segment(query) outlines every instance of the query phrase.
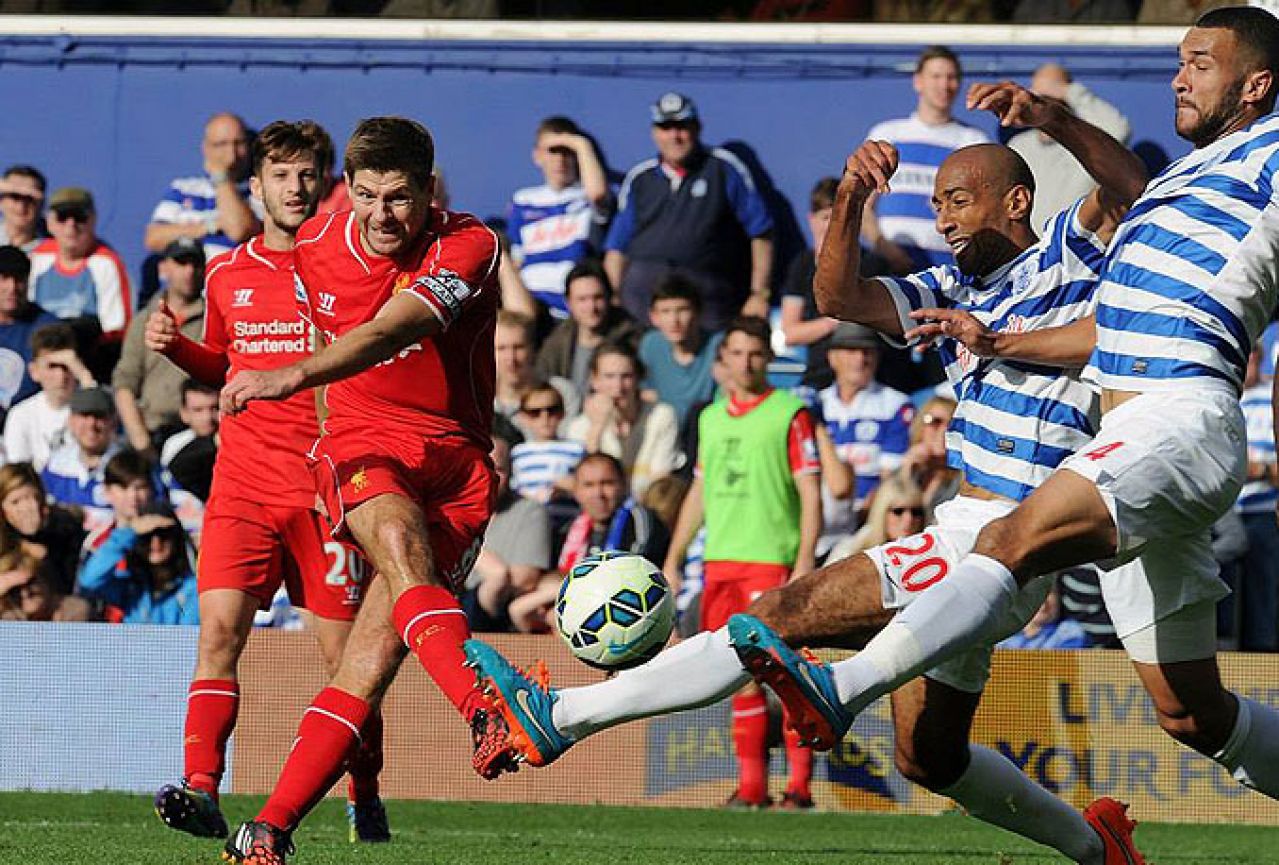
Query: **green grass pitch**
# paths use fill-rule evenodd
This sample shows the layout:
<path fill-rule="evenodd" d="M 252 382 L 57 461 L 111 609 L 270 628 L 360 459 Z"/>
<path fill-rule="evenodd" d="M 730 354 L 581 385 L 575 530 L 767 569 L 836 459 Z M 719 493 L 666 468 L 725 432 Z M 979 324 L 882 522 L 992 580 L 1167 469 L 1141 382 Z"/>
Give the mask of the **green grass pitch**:
<path fill-rule="evenodd" d="M 360 863 L 375 865 L 661 865 L 901 865 L 1018 865 L 1067 861 L 1035 845 L 957 814 L 936 817 L 830 814 L 751 813 L 586 806 L 530 806 L 456 803 L 390 802 L 388 808 L 395 838 L 390 845 L 354 846 L 347 842 L 343 804 L 333 799 L 322 804 L 298 833 L 297 865 Z M 27 865 L 181 865 L 218 862 L 220 842 L 181 835 L 161 826 L 146 797 L 109 793 L 83 795 L 0 793 L 0 862 Z M 1159 865 L 1279 863 L 1279 830 L 1263 827 L 1152 824 L 1139 827 L 1137 837 L 1150 861 Z M 223 803 L 231 824 L 251 816 L 259 800 L 232 796 Z"/>

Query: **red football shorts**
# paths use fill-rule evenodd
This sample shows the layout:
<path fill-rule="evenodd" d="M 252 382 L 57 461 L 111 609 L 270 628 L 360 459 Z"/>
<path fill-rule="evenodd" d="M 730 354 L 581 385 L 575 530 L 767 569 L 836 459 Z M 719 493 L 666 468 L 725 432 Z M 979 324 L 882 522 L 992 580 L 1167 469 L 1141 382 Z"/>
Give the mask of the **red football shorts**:
<path fill-rule="evenodd" d="M 357 548 L 333 539 L 322 516 L 310 508 L 266 505 L 238 498 L 215 496 L 207 504 L 197 565 L 198 590 L 234 589 L 253 595 L 265 609 L 282 583 L 287 587 L 291 603 L 325 619 L 353 621 L 361 603 L 367 579 L 371 572 Z"/>
<path fill-rule="evenodd" d="M 424 512 L 431 552 L 439 575 L 454 591 L 459 593 L 473 565 L 495 505 L 497 478 L 487 451 L 464 439 L 394 435 L 384 429 L 333 427 L 317 441 L 310 454 L 313 477 L 337 538 L 349 537 L 346 515 L 363 503 L 384 494 L 396 494 L 414 501 Z"/>
<path fill-rule="evenodd" d="M 714 631 L 724 626 L 732 615 L 746 611 L 750 603 L 766 592 L 786 584 L 792 570 L 786 565 L 763 563 L 748 563 L 717 561 L 704 563 L 704 580 L 700 608 L 701 630 Z"/>

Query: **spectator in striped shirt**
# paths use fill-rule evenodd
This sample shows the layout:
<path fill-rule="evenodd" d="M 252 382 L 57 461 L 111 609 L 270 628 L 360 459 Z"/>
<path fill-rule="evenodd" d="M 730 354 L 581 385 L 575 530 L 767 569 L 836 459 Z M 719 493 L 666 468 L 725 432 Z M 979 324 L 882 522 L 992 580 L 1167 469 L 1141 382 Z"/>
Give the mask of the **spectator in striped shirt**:
<path fill-rule="evenodd" d="M 1264 349 L 1259 345 L 1254 347 L 1249 359 L 1241 402 L 1247 429 L 1248 451 L 1246 480 L 1236 505 L 1247 535 L 1247 551 L 1239 560 L 1234 589 L 1239 618 L 1238 625 L 1239 649 L 1246 651 L 1274 651 L 1279 648 L 1279 527 L 1274 515 L 1279 501 L 1279 469 L 1277 465 L 1272 404 L 1272 384 L 1260 374 Z"/>
<path fill-rule="evenodd" d="M 229 250 L 261 231 L 260 212 L 255 207 L 249 191 L 249 133 L 242 119 L 231 113 L 218 113 L 206 123 L 202 144 L 203 170 L 201 174 L 178 178 L 173 181 L 153 212 L 145 233 L 144 244 L 149 251 L 159 253 L 180 237 L 192 238 L 203 244 L 207 260 Z"/>
<path fill-rule="evenodd" d="M 571 119 L 556 115 L 545 119 L 538 125 L 532 159 L 543 175 L 544 184 L 516 190 L 509 207 L 507 231 L 512 243 L 511 253 L 519 267 L 522 280 L 536 298 L 558 319 L 568 318 L 570 310 L 565 297 L 568 274 L 575 264 L 594 253 L 611 214 L 613 201 L 604 168 L 593 143 Z"/>
<path fill-rule="evenodd" d="M 538 384 L 522 396 L 519 413 L 522 428 L 528 432 L 528 438 L 511 449 L 511 488 L 520 495 L 546 505 L 553 498 L 571 496 L 573 488 L 572 477 L 574 470 L 585 455 L 586 449 L 581 442 L 559 438 L 558 429 L 565 416 L 564 402 L 558 390 L 550 384 Z"/>

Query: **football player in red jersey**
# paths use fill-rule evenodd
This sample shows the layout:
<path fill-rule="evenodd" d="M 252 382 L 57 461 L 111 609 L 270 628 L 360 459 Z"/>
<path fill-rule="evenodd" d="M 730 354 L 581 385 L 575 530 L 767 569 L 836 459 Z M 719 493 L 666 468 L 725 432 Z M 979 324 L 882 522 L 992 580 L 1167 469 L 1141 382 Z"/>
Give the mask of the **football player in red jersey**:
<path fill-rule="evenodd" d="M 268 606 L 283 581 L 294 605 L 309 609 L 327 667 L 335 671 L 363 595 L 366 566 L 357 552 L 332 539 L 317 510 L 305 458 L 319 431 L 315 403 L 311 394 L 300 394 L 286 401 L 256 403 L 248 412 L 225 419 L 205 520 L 198 570 L 201 627 L 196 668 L 189 692 L 184 745 L 185 767 L 182 783 L 163 787 L 156 795 L 156 811 L 168 826 L 199 836 L 225 837 L 228 829 L 217 805 L 218 786 L 224 770 L 226 742 L 236 722 L 239 697 L 237 666 L 257 610 Z M 205 331 L 202 344 L 184 338 L 167 306 L 152 314 L 146 332 L 147 344 L 198 379 L 219 387 L 229 372 L 283 367 L 312 353 L 308 326 L 298 318 L 293 291 L 293 249 L 298 229 L 315 211 L 322 184 L 322 170 L 334 148 L 328 134 L 316 123 L 278 121 L 263 128 L 253 147 L 252 192 L 265 204 L 264 232 L 211 262 L 207 274 Z M 390 838 L 376 780 L 382 764 L 380 715 L 373 714 L 361 730 L 363 746 L 351 766 L 349 815 L 353 840 L 384 841 Z"/>
<path fill-rule="evenodd" d="M 493 335 L 499 295 L 497 273 L 500 252 L 496 236 L 474 216 L 432 208 L 434 142 L 423 125 L 402 118 L 384 117 L 362 121 L 346 147 L 344 168 L 353 210 L 319 216 L 302 226 L 295 251 L 296 289 L 301 312 L 328 344 L 311 358 L 281 369 L 239 372 L 223 390 L 222 409 L 230 415 L 254 408 L 254 401 L 287 399 L 308 388 L 327 384 L 324 433 L 312 451 L 312 470 L 335 531 L 351 533 L 379 576 L 372 582 L 337 673 L 302 718 L 297 739 L 267 805 L 230 838 L 224 855 L 229 861 L 265 865 L 281 864 L 292 848 L 291 832 L 340 774 L 367 715 L 376 707 L 408 648 L 471 726 L 475 743 L 474 766 L 489 778 L 512 766 L 504 725 L 466 666 L 462 645 L 470 631 L 455 594 L 473 563 L 494 504 L 497 480 L 489 457 L 495 378 Z"/>

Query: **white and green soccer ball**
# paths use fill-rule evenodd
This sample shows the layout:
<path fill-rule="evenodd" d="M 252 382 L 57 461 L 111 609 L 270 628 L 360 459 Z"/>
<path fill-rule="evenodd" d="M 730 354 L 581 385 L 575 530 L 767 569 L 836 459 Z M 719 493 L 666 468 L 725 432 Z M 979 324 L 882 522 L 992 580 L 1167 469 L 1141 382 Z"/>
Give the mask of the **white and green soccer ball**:
<path fill-rule="evenodd" d="M 593 667 L 612 670 L 629 668 L 643 663 L 655 656 L 666 644 L 673 628 L 675 613 L 675 601 L 661 570 L 643 557 L 635 554 L 609 551 L 582 559 L 566 576 L 558 593 L 556 610 L 559 633 L 577 658 Z"/>

